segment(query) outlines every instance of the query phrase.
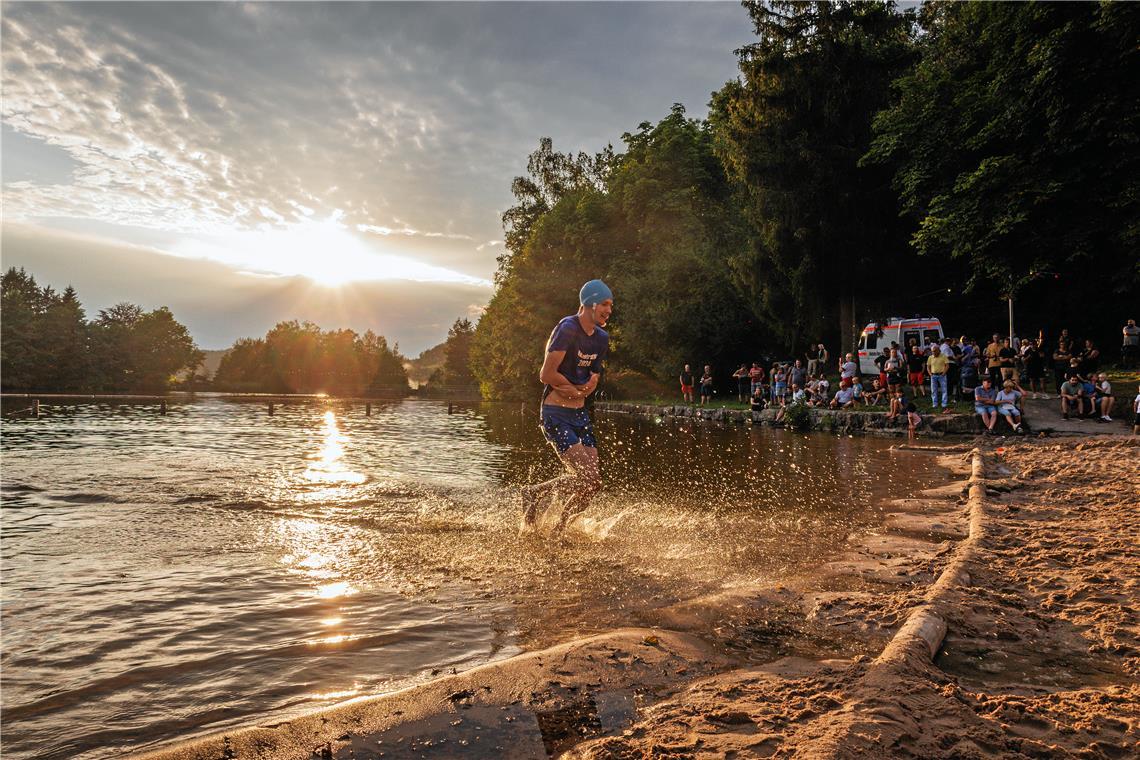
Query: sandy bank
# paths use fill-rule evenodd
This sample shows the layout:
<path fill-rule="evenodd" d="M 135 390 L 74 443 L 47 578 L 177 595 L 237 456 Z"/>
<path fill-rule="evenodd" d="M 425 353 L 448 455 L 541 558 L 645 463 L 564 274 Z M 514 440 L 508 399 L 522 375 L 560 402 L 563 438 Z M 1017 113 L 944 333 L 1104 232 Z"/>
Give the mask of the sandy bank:
<path fill-rule="evenodd" d="M 950 454 L 945 462 L 975 483 L 971 492 L 962 481 L 885 504 L 883 528 L 850 537 L 847 552 L 778 588 L 738 589 L 661 610 L 658 629 L 627 629 L 516 657 L 395 694 L 362 700 L 279 725 L 247 729 L 146 756 L 152 760 L 238 758 L 544 757 L 567 753 L 575 757 L 1120 757 L 1140 752 L 1140 622 L 1137 613 L 1140 486 L 1134 470 L 1139 449 L 1132 441 L 1026 442 L 984 455 Z"/>

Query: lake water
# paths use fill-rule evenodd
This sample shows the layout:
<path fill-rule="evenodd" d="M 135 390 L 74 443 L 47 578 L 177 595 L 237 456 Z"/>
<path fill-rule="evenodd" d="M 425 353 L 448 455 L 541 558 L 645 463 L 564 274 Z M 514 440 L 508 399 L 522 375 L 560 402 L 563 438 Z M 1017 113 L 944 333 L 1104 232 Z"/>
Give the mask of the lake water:
<path fill-rule="evenodd" d="M 320 399 L 291 400 L 269 417 L 264 401 L 201 397 L 171 403 L 164 417 L 153 404 L 46 401 L 40 420 L 11 414 L 29 402 L 5 398 L 2 437 L 2 747 L 4 758 L 100 758 L 250 722 L 271 723 L 357 696 L 388 691 L 587 633 L 643 622 L 649 610 L 731 586 L 773 582 L 818 563 L 839 548 L 849 530 L 878 521 L 878 499 L 905 495 L 947 476 L 925 458 L 888 451 L 892 441 L 602 416 L 597 419 L 605 489 L 580 526 L 561 541 L 518 536 L 519 484 L 555 475 L 557 461 L 538 431 L 535 408 L 475 404 L 448 414 L 446 404 L 415 400 L 365 407 Z"/>

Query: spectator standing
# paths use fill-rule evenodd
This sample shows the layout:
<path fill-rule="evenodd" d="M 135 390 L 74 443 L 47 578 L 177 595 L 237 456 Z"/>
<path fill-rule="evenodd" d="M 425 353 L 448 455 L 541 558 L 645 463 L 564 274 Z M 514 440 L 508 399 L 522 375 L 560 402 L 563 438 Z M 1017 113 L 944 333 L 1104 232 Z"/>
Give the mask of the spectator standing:
<path fill-rule="evenodd" d="M 683 398 L 686 403 L 694 403 L 694 377 L 689 364 L 685 364 L 683 369 L 679 377 Z"/>
<path fill-rule="evenodd" d="M 989 375 L 984 375 L 981 384 L 974 389 L 975 405 L 975 412 L 981 417 L 985 434 L 992 434 L 998 417 L 996 403 L 996 392 L 993 388 L 991 379 Z"/>
<path fill-rule="evenodd" d="M 1090 377 L 1098 372 L 1100 359 L 1100 351 L 1096 347 L 1092 340 L 1084 340 L 1084 347 L 1079 356 L 1081 374 L 1085 377 Z"/>
<path fill-rule="evenodd" d="M 973 341 L 966 336 L 962 336 L 960 340 L 961 347 L 960 364 L 960 376 L 959 380 L 963 397 L 972 397 L 973 389 L 978 385 L 978 375 L 979 357 L 977 349 Z"/>
<path fill-rule="evenodd" d="M 1039 394 L 1044 395 L 1045 391 L 1044 379 L 1045 363 L 1045 357 L 1041 347 L 1035 340 L 1028 339 L 1023 342 L 1022 354 L 1024 366 L 1024 375 L 1028 385 L 1030 394 L 1035 398 Z"/>
<path fill-rule="evenodd" d="M 921 348 L 917 345 L 912 345 L 907 359 L 908 381 L 911 387 L 913 397 L 925 396 L 924 377 L 925 358 L 922 353 Z"/>
<path fill-rule="evenodd" d="M 950 412 L 947 387 L 947 376 L 949 369 L 949 359 L 943 354 L 940 346 L 936 343 L 932 348 L 931 356 L 926 359 L 926 368 L 930 376 L 932 405 L 935 410 L 941 408 L 943 413 Z"/>
<path fill-rule="evenodd" d="M 1001 360 L 1000 356 L 1001 344 L 1001 337 L 997 334 L 993 334 L 991 343 L 986 348 L 984 352 L 987 372 L 991 380 L 991 384 L 996 388 L 1001 379 Z"/>
<path fill-rule="evenodd" d="M 954 346 L 954 339 L 950 338 L 945 338 L 939 346 L 943 356 L 948 360 L 948 367 L 946 379 L 947 385 L 947 393 L 949 398 L 957 400 L 959 387 L 959 361 L 958 354 Z"/>
<path fill-rule="evenodd" d="M 851 353 L 847 353 L 843 360 L 839 363 L 840 380 L 851 380 L 858 371 L 858 367 L 854 360 L 854 355 Z"/>
<path fill-rule="evenodd" d="M 1140 386 L 1138 386 L 1138 393 L 1134 400 L 1133 409 L 1134 413 L 1133 432 L 1134 436 L 1140 435 Z"/>
<path fill-rule="evenodd" d="M 751 392 L 753 396 L 759 391 L 763 392 L 763 387 L 765 376 L 764 370 L 757 361 L 753 363 L 749 371 L 749 375 L 751 384 Z"/>
<path fill-rule="evenodd" d="M 1002 383 L 1007 380 L 1011 379 L 1016 380 L 1017 376 L 1015 364 L 1016 352 L 1011 345 L 1009 339 L 1002 339 L 998 353 L 1001 378 Z"/>
<path fill-rule="evenodd" d="M 1065 381 L 1067 377 L 1072 357 L 1069 345 L 1065 339 L 1060 338 L 1057 346 L 1052 355 L 1052 360 L 1056 391 L 1060 393 L 1061 386 Z"/>
<path fill-rule="evenodd" d="M 1018 434 L 1022 433 L 1020 404 L 1021 394 L 1016 388 L 1014 380 L 1006 380 L 1003 385 L 1003 389 L 996 394 L 996 399 L 998 413 L 1005 418 L 1010 427 Z"/>
<path fill-rule="evenodd" d="M 884 365 L 887 376 L 888 385 L 893 395 L 894 390 L 902 386 L 904 379 L 904 364 L 896 348 L 891 348 L 889 355 Z"/>
<path fill-rule="evenodd" d="M 747 364 L 741 364 L 739 368 L 734 372 L 732 376 L 736 382 L 738 394 L 738 402 L 743 404 L 750 394 L 750 384 L 749 369 Z"/>
<path fill-rule="evenodd" d="M 874 362 L 878 369 L 878 381 L 881 387 L 886 388 L 888 384 L 887 371 L 886 373 L 885 365 L 889 356 L 889 351 L 885 350 L 874 358 Z"/>
<path fill-rule="evenodd" d="M 790 386 L 797 386 L 802 389 L 806 386 L 807 378 L 808 374 L 803 365 L 802 361 L 797 359 L 788 374 L 788 381 Z"/>
<path fill-rule="evenodd" d="M 1130 368 L 1136 365 L 1138 355 L 1140 355 L 1140 327 L 1138 327 L 1134 319 L 1128 319 L 1123 329 L 1122 334 L 1123 339 L 1121 353 L 1122 368 Z"/>
<path fill-rule="evenodd" d="M 787 372 L 782 364 L 777 364 L 773 371 L 772 377 L 773 383 L 773 403 L 778 402 L 782 404 L 787 391 Z"/>
<path fill-rule="evenodd" d="M 711 365 L 705 365 L 703 374 L 700 382 L 701 398 L 700 405 L 703 406 L 707 403 L 711 403 L 714 383 L 711 367 Z"/>

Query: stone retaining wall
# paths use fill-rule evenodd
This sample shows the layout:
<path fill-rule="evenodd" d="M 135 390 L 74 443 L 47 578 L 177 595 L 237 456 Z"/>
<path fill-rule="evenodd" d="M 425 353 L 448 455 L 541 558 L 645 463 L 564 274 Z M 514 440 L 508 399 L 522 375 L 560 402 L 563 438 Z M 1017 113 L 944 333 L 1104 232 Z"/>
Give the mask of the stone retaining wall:
<path fill-rule="evenodd" d="M 739 424 L 773 425 L 777 410 L 772 409 L 756 412 L 723 408 L 701 407 L 686 405 L 657 405 L 616 402 L 597 402 L 594 407 L 598 412 L 629 414 L 651 419 L 679 418 Z M 876 435 L 907 435 L 907 423 L 905 415 L 888 420 L 886 413 L 858 412 L 809 407 L 809 429 L 843 433 L 856 433 Z M 979 432 L 975 415 L 959 414 L 923 415 L 924 423 L 918 432 L 918 436 L 941 437 L 948 434 L 973 436 Z"/>

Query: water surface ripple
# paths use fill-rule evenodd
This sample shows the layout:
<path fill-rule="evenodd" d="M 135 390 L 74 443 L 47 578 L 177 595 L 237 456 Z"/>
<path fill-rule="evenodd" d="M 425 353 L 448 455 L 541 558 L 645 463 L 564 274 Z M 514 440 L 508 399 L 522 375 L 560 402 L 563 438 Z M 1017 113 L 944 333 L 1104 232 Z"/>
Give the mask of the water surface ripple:
<path fill-rule="evenodd" d="M 834 552 L 851 529 L 877 521 L 879 496 L 904 496 L 945 475 L 923 460 L 889 451 L 887 441 L 603 417 L 598 422 L 606 489 L 581 526 L 562 542 L 517 536 L 518 484 L 553 475 L 557 464 L 537 428 L 535 410 L 513 404 L 464 406 L 449 416 L 446 404 L 415 400 L 365 407 L 322 399 L 292 400 L 269 417 L 264 402 L 210 397 L 171 402 L 164 417 L 154 404 L 51 400 L 38 420 L 5 415 L 2 431 L 2 664 L 3 755 L 12 758 L 101 758 L 247 722 L 272 723 L 355 696 L 383 692 L 579 635 L 642 622 L 647 610 L 733 585 L 775 581 Z M 27 404 L 5 400 L 5 413 Z"/>

